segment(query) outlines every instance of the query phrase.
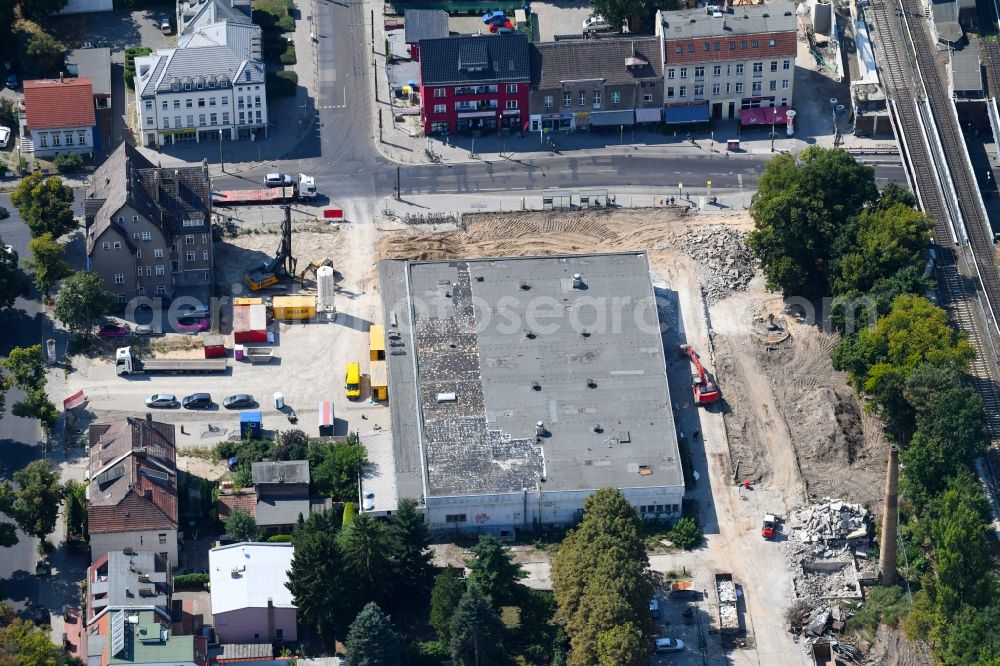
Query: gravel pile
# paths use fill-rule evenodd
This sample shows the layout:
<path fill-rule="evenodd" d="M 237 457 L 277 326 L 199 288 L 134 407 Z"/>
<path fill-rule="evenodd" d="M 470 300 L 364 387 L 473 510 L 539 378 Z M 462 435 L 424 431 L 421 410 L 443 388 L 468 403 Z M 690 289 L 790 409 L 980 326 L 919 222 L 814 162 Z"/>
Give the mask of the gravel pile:
<path fill-rule="evenodd" d="M 703 287 L 708 301 L 711 305 L 725 298 L 734 292 L 745 290 L 757 270 L 758 263 L 746 244 L 747 232 L 736 230 L 722 226 L 712 226 L 687 231 L 674 239 L 680 243 L 686 253 L 699 263 Z"/>

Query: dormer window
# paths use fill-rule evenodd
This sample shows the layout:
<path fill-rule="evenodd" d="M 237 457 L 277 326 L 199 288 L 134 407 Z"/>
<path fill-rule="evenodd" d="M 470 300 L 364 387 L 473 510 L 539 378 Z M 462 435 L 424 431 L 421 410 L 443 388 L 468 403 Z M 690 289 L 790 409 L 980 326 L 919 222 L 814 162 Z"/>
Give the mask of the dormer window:
<path fill-rule="evenodd" d="M 215 81 L 209 81 L 208 86 L 210 89 L 214 89 L 216 86 L 216 85 Z"/>
<path fill-rule="evenodd" d="M 251 81 L 251 79 L 252 75 L 250 71 L 246 71 L 245 74 L 245 80 L 247 81 Z"/>
<path fill-rule="evenodd" d="M 172 82 L 171 85 L 171 91 L 176 92 L 180 90 L 180 87 L 178 82 Z"/>
<path fill-rule="evenodd" d="M 228 86 L 228 80 L 223 79 L 220 84 L 221 87 L 223 88 L 227 88 Z"/>
<path fill-rule="evenodd" d="M 192 87 L 190 82 L 186 82 L 184 85 L 184 89 L 185 91 L 189 91 L 193 88 Z"/>
<path fill-rule="evenodd" d="M 197 89 L 200 90 L 204 88 L 204 85 L 200 80 L 197 84 Z"/>

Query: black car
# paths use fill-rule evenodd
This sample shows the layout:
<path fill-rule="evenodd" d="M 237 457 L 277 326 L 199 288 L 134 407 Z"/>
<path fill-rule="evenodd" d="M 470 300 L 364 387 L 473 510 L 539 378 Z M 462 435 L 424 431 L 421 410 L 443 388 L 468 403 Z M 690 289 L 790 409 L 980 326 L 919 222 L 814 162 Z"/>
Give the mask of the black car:
<path fill-rule="evenodd" d="M 248 394 L 236 394 L 225 398 L 223 404 L 226 409 L 237 409 L 250 408 L 255 406 L 256 402 L 253 396 Z"/>
<path fill-rule="evenodd" d="M 202 409 L 207 408 L 213 405 L 213 401 L 211 395 L 208 393 L 194 393 L 183 398 L 182 403 L 183 407 L 189 409 Z"/>

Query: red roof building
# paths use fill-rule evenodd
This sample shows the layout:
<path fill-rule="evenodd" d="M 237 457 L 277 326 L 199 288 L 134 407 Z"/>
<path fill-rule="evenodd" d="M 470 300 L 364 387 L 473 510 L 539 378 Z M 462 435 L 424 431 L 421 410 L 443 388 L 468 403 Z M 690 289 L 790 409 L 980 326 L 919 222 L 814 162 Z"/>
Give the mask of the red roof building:
<path fill-rule="evenodd" d="M 153 421 L 150 414 L 144 419 L 128 417 L 111 423 L 93 425 L 90 429 L 90 480 L 88 490 L 88 514 L 92 561 L 108 552 L 130 547 L 139 551 L 150 551 L 163 555 L 174 568 L 177 564 L 178 500 L 174 425 Z"/>
<path fill-rule="evenodd" d="M 53 157 L 60 154 L 75 153 L 92 154 L 95 146 L 94 130 L 96 123 L 92 81 L 86 77 L 52 80 L 28 80 L 24 82 L 24 101 L 20 116 L 20 129 L 23 148 L 39 157 Z"/>

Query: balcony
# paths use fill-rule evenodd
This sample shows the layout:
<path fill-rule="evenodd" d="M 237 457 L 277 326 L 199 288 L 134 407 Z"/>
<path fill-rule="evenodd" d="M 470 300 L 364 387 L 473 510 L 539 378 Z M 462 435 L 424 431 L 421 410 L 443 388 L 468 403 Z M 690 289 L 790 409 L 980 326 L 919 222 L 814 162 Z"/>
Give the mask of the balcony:
<path fill-rule="evenodd" d="M 490 101 L 464 102 L 456 103 L 455 108 L 456 112 L 461 113 L 475 112 L 496 111 L 499 107 L 497 101 L 493 100 L 489 100 Z"/>
<path fill-rule="evenodd" d="M 455 96 L 475 95 L 497 93 L 498 91 L 498 86 L 494 85 L 487 86 L 471 86 L 455 87 L 454 92 Z"/>

